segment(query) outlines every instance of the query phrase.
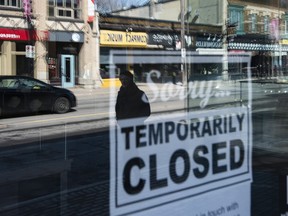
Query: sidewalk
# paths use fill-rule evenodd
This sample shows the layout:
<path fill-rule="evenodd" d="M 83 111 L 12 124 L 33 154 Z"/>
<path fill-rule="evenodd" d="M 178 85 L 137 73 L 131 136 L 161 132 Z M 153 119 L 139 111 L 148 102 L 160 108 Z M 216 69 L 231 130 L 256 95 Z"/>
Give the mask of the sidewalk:
<path fill-rule="evenodd" d="M 0 124 L 0 129 L 4 129 L 7 128 L 7 125 L 3 124 Z"/>
<path fill-rule="evenodd" d="M 105 87 L 89 88 L 85 88 L 76 86 L 68 89 L 71 91 L 77 96 L 75 97 L 81 96 L 97 94 L 108 94 L 112 92 L 114 90 L 117 95 L 118 90 L 119 92 L 120 87 Z M 148 83 L 144 83 L 140 82 L 142 83 L 136 83 L 137 86 L 146 93 L 148 93 L 152 91 L 147 84 Z M 156 85 L 160 90 L 165 85 L 167 85 L 167 83 L 156 83 Z"/>

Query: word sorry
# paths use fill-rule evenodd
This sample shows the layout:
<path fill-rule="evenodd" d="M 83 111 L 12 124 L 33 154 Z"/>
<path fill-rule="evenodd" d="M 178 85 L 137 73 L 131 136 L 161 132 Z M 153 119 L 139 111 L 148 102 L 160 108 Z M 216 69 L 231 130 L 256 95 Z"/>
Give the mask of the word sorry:
<path fill-rule="evenodd" d="M 182 100 L 189 97 L 192 99 L 200 98 L 201 99 L 200 103 L 200 107 L 203 108 L 209 103 L 210 98 L 215 97 L 217 98 L 222 97 L 227 97 L 231 95 L 231 91 L 224 91 L 216 90 L 216 86 L 218 86 L 218 81 L 199 81 L 189 82 L 187 88 L 182 87 L 184 86 L 175 85 L 171 83 L 165 83 L 160 90 L 158 87 L 153 81 L 151 77 L 154 73 L 158 79 L 161 74 L 158 70 L 153 70 L 147 74 L 147 81 L 148 87 L 152 90 L 153 96 L 149 99 L 151 102 L 156 101 L 158 97 L 163 101 L 167 101 L 172 98 L 179 96 L 179 99 Z"/>

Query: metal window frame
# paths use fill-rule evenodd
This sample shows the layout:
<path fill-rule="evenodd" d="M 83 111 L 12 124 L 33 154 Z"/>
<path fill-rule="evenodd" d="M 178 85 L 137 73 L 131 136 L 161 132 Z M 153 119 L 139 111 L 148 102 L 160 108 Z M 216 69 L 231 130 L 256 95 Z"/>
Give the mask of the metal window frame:
<path fill-rule="evenodd" d="M 48 0 L 52 2 L 53 2 L 54 7 L 68 8 L 71 9 L 75 10 L 80 9 L 80 2 L 77 7 L 74 7 L 74 6 L 76 2 L 76 0 L 70 0 L 71 2 L 71 6 L 69 7 L 67 7 L 67 0 L 61 0 L 61 2 L 59 0 L 58 1 L 56 0 Z M 62 5 L 57 5 L 59 4 L 59 1 L 61 4 Z"/>
<path fill-rule="evenodd" d="M 77 1 L 75 0 L 71 0 L 71 7 L 66 7 L 67 5 L 67 0 L 62 0 L 60 3 L 60 5 L 57 5 L 57 0 L 49 0 L 48 7 L 50 11 L 51 8 L 54 14 L 49 14 L 50 17 L 53 16 L 60 18 L 75 18 L 75 14 L 80 12 L 80 15 L 82 11 L 81 7 L 81 3 L 80 1 L 78 5 L 77 3 L 77 7 L 74 7 Z M 63 10 L 64 12 L 67 11 L 71 12 L 71 16 L 67 16 L 59 15 L 59 11 L 60 11 Z M 59 4 L 59 1 L 58 2 Z"/>
<path fill-rule="evenodd" d="M 229 11 L 229 21 L 232 23 L 237 22 L 238 24 L 236 28 L 237 29 L 237 33 L 243 33 L 244 31 L 244 7 L 242 6 L 231 5 L 228 9 Z"/>
<path fill-rule="evenodd" d="M 269 30 L 270 17 L 267 15 L 265 16 L 264 17 L 264 32 L 268 32 Z"/>
<path fill-rule="evenodd" d="M 22 0 L 4 0 L 4 4 L 0 4 L 0 6 L 8 7 L 21 8 L 22 8 Z"/>
<path fill-rule="evenodd" d="M 70 8 L 59 7 L 55 7 L 54 12 L 54 16 L 57 17 L 73 18 L 74 18 L 74 10 Z M 71 16 L 61 15 L 58 13 L 61 11 L 63 11 L 63 13 L 68 12 L 72 13 L 71 14 Z"/>

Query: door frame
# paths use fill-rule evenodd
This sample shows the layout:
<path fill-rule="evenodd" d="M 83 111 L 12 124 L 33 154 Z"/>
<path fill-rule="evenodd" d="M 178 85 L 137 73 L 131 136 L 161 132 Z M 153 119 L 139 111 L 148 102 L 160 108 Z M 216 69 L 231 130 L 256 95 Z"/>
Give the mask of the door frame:
<path fill-rule="evenodd" d="M 75 56 L 73 55 L 68 55 L 64 54 L 66 55 L 61 55 L 61 83 L 63 88 L 70 88 L 75 86 Z M 67 60 L 69 60 L 70 64 L 66 65 Z M 70 68 L 67 68 L 68 67 Z"/>

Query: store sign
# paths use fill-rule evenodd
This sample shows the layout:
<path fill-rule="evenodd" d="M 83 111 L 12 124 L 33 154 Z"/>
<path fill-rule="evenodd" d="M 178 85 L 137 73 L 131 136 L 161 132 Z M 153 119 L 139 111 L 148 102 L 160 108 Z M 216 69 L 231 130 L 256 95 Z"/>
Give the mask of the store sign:
<path fill-rule="evenodd" d="M 199 48 L 222 48 L 222 42 L 220 41 L 221 42 L 215 41 L 199 40 L 197 41 L 196 42 L 196 47 Z"/>
<path fill-rule="evenodd" d="M 288 39 L 283 39 L 279 42 L 284 45 L 288 45 Z"/>
<path fill-rule="evenodd" d="M 115 47 L 120 46 L 139 47 L 146 47 L 147 45 L 147 34 L 142 32 L 127 32 L 115 31 L 101 30 L 100 33 L 100 45 L 115 46 Z"/>
<path fill-rule="evenodd" d="M 21 41 L 40 40 L 47 40 L 48 36 L 48 32 L 46 31 L 27 30 L 25 29 L 14 29 L 0 28 L 0 40 L 11 40 Z"/>
<path fill-rule="evenodd" d="M 159 32 L 160 33 L 151 33 L 149 34 L 149 38 L 148 43 L 152 45 L 163 45 L 165 47 L 175 47 L 176 41 L 180 41 L 180 35 L 175 34 L 171 34 L 167 33 L 167 34 Z"/>
<path fill-rule="evenodd" d="M 30 38 L 29 31 L 25 30 L 4 29 L 0 29 L 0 40 L 30 40 Z"/>
<path fill-rule="evenodd" d="M 181 49 L 181 36 L 177 34 L 172 34 L 166 33 L 156 32 L 154 33 L 149 33 L 149 37 L 148 41 L 149 45 L 162 45 L 163 47 L 168 49 L 171 48 L 178 50 Z M 184 38 L 186 48 L 192 47 L 192 37 L 187 35 L 185 35 Z"/>

